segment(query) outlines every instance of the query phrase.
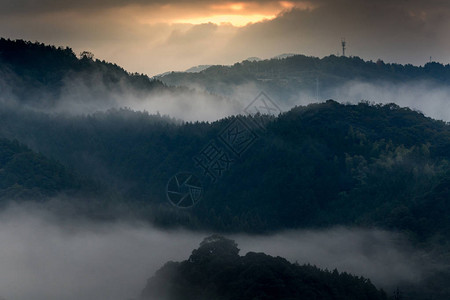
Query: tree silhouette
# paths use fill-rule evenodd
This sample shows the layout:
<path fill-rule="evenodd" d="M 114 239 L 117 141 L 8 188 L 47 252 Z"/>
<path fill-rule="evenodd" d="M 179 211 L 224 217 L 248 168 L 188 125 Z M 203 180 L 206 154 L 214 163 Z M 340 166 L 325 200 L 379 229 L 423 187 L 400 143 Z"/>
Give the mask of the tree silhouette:
<path fill-rule="evenodd" d="M 92 52 L 86 51 L 82 51 L 84 52 L 81 52 L 79 56 L 81 60 L 82 59 L 86 59 L 93 60 L 94 58 L 94 54 Z"/>

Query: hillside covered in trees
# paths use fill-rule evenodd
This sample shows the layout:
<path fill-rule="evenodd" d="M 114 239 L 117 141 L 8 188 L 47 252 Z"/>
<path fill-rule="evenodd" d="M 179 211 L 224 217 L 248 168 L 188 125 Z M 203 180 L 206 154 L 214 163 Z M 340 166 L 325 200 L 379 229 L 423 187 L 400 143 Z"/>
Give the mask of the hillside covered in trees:
<path fill-rule="evenodd" d="M 110 98 L 113 93 L 134 92 L 143 94 L 152 90 L 166 88 L 160 81 L 150 80 L 146 75 L 130 74 L 117 65 L 94 59 L 93 54 L 85 53 L 79 57 L 68 47 L 64 48 L 17 40 L 13 41 L 0 38 L 0 86 L 3 96 L 8 95 L 22 104 L 26 104 L 39 108 L 50 108 L 57 104 L 58 99 L 66 97 L 66 93 L 70 92 L 70 84 L 82 83 L 90 92 L 92 99 L 79 99 L 85 101 L 94 101 L 96 97 Z"/>
<path fill-rule="evenodd" d="M 158 80 L 150 78 L 144 74 L 130 73 L 115 64 L 96 59 L 92 53 L 84 51 L 77 56 L 70 47 L 65 48 L 46 45 L 38 42 L 32 42 L 0 38 L 0 101 L 3 106 L 11 106 L 22 109 L 27 108 L 49 112 L 61 112 L 74 114 L 91 113 L 96 111 L 133 105 L 138 106 L 144 106 L 150 102 L 159 102 L 160 107 L 170 99 L 177 99 L 179 105 L 183 105 L 184 100 L 188 103 L 193 99 L 200 99 L 207 98 L 220 104 L 223 99 L 209 94 L 196 92 L 185 87 L 170 87 Z"/>
<path fill-rule="evenodd" d="M 405 65 L 393 63 L 385 63 L 381 60 L 375 61 L 365 61 L 358 57 L 341 57 L 333 55 L 321 58 L 299 55 L 256 61 L 245 60 L 230 66 L 212 66 L 199 72 L 172 72 L 156 77 L 166 84 L 173 85 L 201 88 L 209 92 L 232 97 L 243 96 L 238 91 L 250 89 L 256 91 L 263 90 L 282 102 L 293 102 L 301 96 L 307 96 L 313 99 L 336 99 L 338 94 L 337 90 L 349 83 L 358 82 L 372 84 L 401 84 L 425 82 L 431 86 L 446 86 L 450 81 L 450 66 L 435 62 L 429 62 L 423 66 Z M 366 93 L 363 97 L 369 97 Z M 344 101 L 349 99 L 338 99 Z"/>
<path fill-rule="evenodd" d="M 375 226 L 405 231 L 420 239 L 427 239 L 439 233 L 449 239 L 448 204 L 448 197 L 450 129 L 446 123 L 428 118 L 417 112 L 394 105 L 371 105 L 363 102 L 358 105 L 343 105 L 333 101 L 296 108 L 274 119 L 267 119 L 264 128 L 250 127 L 256 137 L 246 151 L 239 157 L 229 151 L 219 137 L 230 124 L 253 123 L 252 117 L 237 116 L 210 123 L 201 122 L 180 124 L 168 118 L 124 109 L 84 116 L 48 115 L 34 112 L 2 111 L 0 119 L 0 135 L 9 138 L 14 138 L 51 158 L 58 160 L 84 177 L 100 182 L 119 198 L 126 199 L 126 203 L 139 215 L 163 226 L 184 225 L 193 228 L 211 228 L 217 230 L 258 232 L 289 228 L 325 227 L 335 225 Z M 200 177 L 204 191 L 203 198 L 195 207 L 188 210 L 180 210 L 167 203 L 166 184 L 171 177 L 181 171 L 188 171 Z M 214 179 L 194 161 L 212 141 L 228 154 L 229 163 Z"/>
<path fill-rule="evenodd" d="M 230 300 L 239 299 L 243 300 L 264 299 L 268 300 L 289 299 L 309 299 L 326 300 L 330 299 L 367 300 L 381 300 L 388 299 L 385 292 L 376 288 L 368 279 L 334 271 L 323 271 L 313 266 L 293 264 L 280 257 L 272 257 L 263 253 L 248 252 L 245 256 L 239 256 L 239 250 L 235 242 L 220 236 L 214 235 L 204 239 L 199 248 L 192 251 L 191 255 L 187 260 L 180 262 L 168 262 L 149 280 L 142 294 L 141 299 L 146 300 L 153 300 L 157 299 L 166 300 Z"/>
<path fill-rule="evenodd" d="M 70 171 L 58 162 L 48 159 L 41 154 L 35 153 L 27 147 L 15 141 L 10 141 L 6 139 L 0 139 L 0 199 L 27 199 L 42 200 L 48 197 L 57 195 L 57 193 L 75 191 L 81 188 L 81 181 Z"/>

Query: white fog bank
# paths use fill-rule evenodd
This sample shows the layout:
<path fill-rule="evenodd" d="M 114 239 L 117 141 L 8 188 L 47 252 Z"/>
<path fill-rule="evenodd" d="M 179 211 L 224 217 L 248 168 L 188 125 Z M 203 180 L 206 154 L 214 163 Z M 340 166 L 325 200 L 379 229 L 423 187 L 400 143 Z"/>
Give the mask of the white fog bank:
<path fill-rule="evenodd" d="M 123 222 L 108 222 L 98 223 L 85 221 L 61 220 L 42 210 L 21 205 L 14 205 L 0 213 L 0 296 L 8 300 L 96 300 L 100 299 L 123 300 L 137 297 L 145 286 L 147 279 L 168 260 L 180 261 L 186 259 L 190 254 L 209 233 L 190 232 L 184 230 L 166 231 L 142 224 Z M 430 264 L 421 262 L 419 253 L 412 250 L 406 241 L 396 234 L 384 231 L 342 228 L 334 228 L 329 230 L 315 231 L 294 231 L 279 233 L 267 236 L 231 235 L 238 243 L 242 255 L 249 251 L 260 251 L 273 255 L 280 255 L 293 262 L 314 264 L 322 268 L 335 269 L 351 272 L 357 275 L 368 276 L 376 284 L 381 287 L 403 282 L 416 282 L 429 270 Z"/>

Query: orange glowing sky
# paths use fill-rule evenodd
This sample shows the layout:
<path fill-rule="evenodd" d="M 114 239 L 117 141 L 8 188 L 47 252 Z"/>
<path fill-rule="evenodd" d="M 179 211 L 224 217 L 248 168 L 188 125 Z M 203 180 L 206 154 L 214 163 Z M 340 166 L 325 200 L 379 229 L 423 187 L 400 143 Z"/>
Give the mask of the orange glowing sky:
<path fill-rule="evenodd" d="M 253 23 L 261 21 L 274 19 L 276 15 L 282 11 L 283 5 L 281 2 L 276 3 L 276 2 L 271 5 L 266 5 L 266 7 L 262 7 L 254 3 L 232 2 L 227 3 L 215 4 L 209 5 L 209 9 L 203 13 L 203 15 L 194 16 L 189 18 L 181 18 L 173 20 L 174 23 L 182 23 L 197 24 L 210 23 L 219 24 L 228 23 L 234 26 L 244 26 L 249 23 Z M 295 4 L 289 3 L 293 6 Z"/>
<path fill-rule="evenodd" d="M 184 24 L 198 24 L 211 23 L 219 25 L 222 24 L 229 24 L 237 27 L 241 27 L 251 23 L 260 22 L 266 20 L 271 20 L 284 11 L 294 8 L 303 9 L 311 9 L 315 7 L 312 3 L 304 1 L 268 1 L 263 3 L 256 1 L 248 1 L 244 2 L 223 2 L 206 4 L 202 6 L 190 6 L 179 3 L 175 5 L 162 5 L 157 8 L 158 14 L 147 11 L 145 15 L 140 14 L 139 19 L 142 24 L 166 23 L 175 24 L 179 23 Z"/>

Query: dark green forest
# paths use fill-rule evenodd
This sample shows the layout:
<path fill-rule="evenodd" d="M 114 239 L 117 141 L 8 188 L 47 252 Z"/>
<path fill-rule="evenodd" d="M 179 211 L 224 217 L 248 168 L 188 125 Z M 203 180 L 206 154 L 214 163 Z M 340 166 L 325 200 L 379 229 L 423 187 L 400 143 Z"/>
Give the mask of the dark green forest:
<path fill-rule="evenodd" d="M 366 103 L 355 105 L 343 105 L 332 101 L 326 103 L 297 107 L 275 119 L 268 119 L 263 130 L 258 127 L 249 127 L 258 136 L 240 158 L 229 151 L 218 137 L 228 125 L 237 122 L 253 123 L 254 119 L 242 116 L 232 117 L 213 123 L 178 123 L 167 117 L 124 109 L 84 116 L 49 115 L 34 112 L 8 111 L 0 112 L 0 133 L 6 138 L 14 138 L 51 158 L 59 161 L 82 176 L 97 182 L 119 198 L 123 198 L 139 215 L 163 226 L 185 225 L 194 228 L 212 228 L 216 230 L 260 232 L 288 228 L 326 227 L 338 224 L 345 225 L 375 226 L 405 231 L 421 241 L 439 234 L 449 238 L 448 198 L 450 127 L 443 122 L 430 119 L 417 112 L 394 105 L 373 105 Z M 190 210 L 180 210 L 171 206 L 166 199 L 165 186 L 170 177 L 181 171 L 189 171 L 200 176 L 205 191 L 203 200 Z M 222 147 L 232 161 L 215 180 L 193 161 L 211 141 Z"/>
<path fill-rule="evenodd" d="M 82 189 L 82 182 L 72 172 L 56 161 L 48 159 L 41 154 L 35 153 L 27 147 L 15 141 L 11 141 L 4 139 L 0 139 L 0 198 L 5 199 L 23 199 L 44 200 L 49 197 L 54 196 L 63 191 L 67 192 Z"/>
<path fill-rule="evenodd" d="M 332 299 L 379 300 L 388 299 L 385 292 L 376 288 L 368 279 L 351 275 L 347 273 L 340 273 L 336 270 L 331 272 L 322 270 L 310 265 L 293 264 L 280 257 L 274 257 L 261 253 L 250 252 L 240 257 L 236 242 L 217 235 L 205 238 L 198 249 L 193 250 L 191 255 L 187 260 L 180 262 L 168 262 L 149 279 L 147 285 L 142 293 L 141 299 L 184 300 L 228 300 L 240 299 L 244 300 L 261 299 L 269 300 L 310 299 L 325 300 Z"/>

